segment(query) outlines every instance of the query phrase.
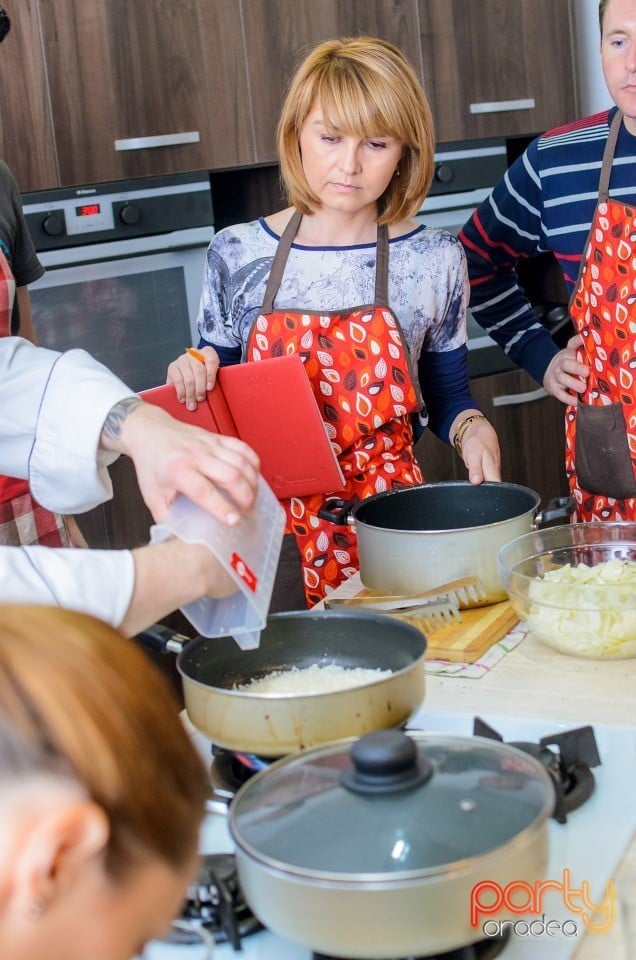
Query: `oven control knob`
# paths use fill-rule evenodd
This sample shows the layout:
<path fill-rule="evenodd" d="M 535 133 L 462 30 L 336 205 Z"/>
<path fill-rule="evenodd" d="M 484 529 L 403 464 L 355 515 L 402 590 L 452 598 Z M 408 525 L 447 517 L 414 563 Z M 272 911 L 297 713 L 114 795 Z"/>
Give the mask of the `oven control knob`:
<path fill-rule="evenodd" d="M 42 223 L 42 228 L 45 234 L 49 236 L 61 236 L 65 231 L 65 221 L 63 213 L 59 211 L 50 213 L 46 216 Z"/>
<path fill-rule="evenodd" d="M 122 208 L 119 215 L 122 222 L 128 225 L 134 225 L 138 223 L 140 219 L 140 211 L 138 207 L 131 204 L 128 204 Z"/>
<path fill-rule="evenodd" d="M 454 172 L 452 167 L 447 164 L 439 164 L 435 170 L 435 180 L 441 183 L 446 184 L 450 183 L 454 178 Z"/>

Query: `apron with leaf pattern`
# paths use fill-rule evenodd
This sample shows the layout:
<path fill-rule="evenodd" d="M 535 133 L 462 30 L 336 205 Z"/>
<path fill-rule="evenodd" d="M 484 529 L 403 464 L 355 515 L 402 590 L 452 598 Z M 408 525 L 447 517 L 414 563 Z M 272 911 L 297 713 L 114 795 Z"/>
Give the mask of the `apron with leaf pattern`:
<path fill-rule="evenodd" d="M 636 520 L 636 206 L 623 203 L 609 197 L 609 184 L 614 151 L 623 115 L 618 110 L 611 126 L 603 158 L 597 205 L 570 305 L 574 327 L 584 340 L 578 357 L 591 368 L 587 385 L 576 406 L 568 406 L 566 413 L 566 469 L 572 494 L 577 502 L 574 520 Z"/>
<path fill-rule="evenodd" d="M 301 357 L 345 480 L 345 488 L 330 495 L 355 501 L 396 487 L 422 483 L 422 474 L 414 455 L 411 415 L 420 405 L 419 386 L 411 372 L 408 352 L 397 320 L 387 304 L 389 242 L 386 227 L 378 226 L 375 303 L 319 313 L 312 310 L 274 308 L 274 302 L 302 215 L 294 213 L 279 242 L 267 285 L 262 309 L 250 332 L 246 353 L 248 363 L 296 352 Z M 308 606 L 314 605 L 359 569 L 356 535 L 350 527 L 340 527 L 317 516 L 329 495 L 318 494 L 282 501 L 287 513 L 287 533 L 294 533 L 302 560 L 304 588 Z"/>

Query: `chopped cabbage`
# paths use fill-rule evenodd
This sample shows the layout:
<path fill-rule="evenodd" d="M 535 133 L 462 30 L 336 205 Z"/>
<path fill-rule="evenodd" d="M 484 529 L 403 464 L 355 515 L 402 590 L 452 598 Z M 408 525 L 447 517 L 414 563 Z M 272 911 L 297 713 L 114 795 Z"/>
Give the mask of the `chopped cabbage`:
<path fill-rule="evenodd" d="M 636 656 L 636 561 L 613 559 L 591 566 L 583 563 L 573 566 L 569 563 L 532 580 L 529 590 L 530 607 L 525 617 L 529 630 L 546 643 L 565 653 L 594 658 L 623 658 Z"/>

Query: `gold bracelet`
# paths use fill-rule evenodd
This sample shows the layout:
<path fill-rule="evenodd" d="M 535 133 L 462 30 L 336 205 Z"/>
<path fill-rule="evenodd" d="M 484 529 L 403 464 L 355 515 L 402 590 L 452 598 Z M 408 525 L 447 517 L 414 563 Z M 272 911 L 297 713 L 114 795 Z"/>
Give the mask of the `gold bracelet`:
<path fill-rule="evenodd" d="M 470 425 L 472 423 L 476 421 L 486 421 L 487 417 L 482 414 L 475 414 L 467 417 L 460 422 L 456 430 L 456 432 L 452 442 L 459 456 L 463 459 L 462 450 L 462 441 L 464 434 Z"/>

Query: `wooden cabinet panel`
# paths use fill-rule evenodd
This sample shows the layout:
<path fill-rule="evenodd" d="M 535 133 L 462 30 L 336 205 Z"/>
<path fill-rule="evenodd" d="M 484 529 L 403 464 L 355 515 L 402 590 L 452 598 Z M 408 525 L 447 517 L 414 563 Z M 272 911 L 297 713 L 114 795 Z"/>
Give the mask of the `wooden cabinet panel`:
<path fill-rule="evenodd" d="M 296 0 L 242 0 L 257 157 L 257 162 L 271 162 L 276 159 L 275 130 L 286 87 L 295 69 L 313 46 L 323 40 L 346 36 L 370 35 L 380 37 L 396 44 L 407 56 L 420 75 L 420 60 L 416 13 L 414 0 L 327 0 L 300 2 Z"/>
<path fill-rule="evenodd" d="M 11 28 L 0 48 L 0 86 L 2 90 L 3 107 L 0 119 L 0 155 L 10 167 L 22 191 L 58 186 L 55 146 L 48 100 L 46 72 L 42 53 L 37 0 L 21 0 L 10 7 Z"/>
<path fill-rule="evenodd" d="M 215 2 L 203 0 L 40 0 L 43 36 L 49 74 L 52 108 L 58 146 L 61 184 L 69 184 L 246 164 L 254 161 L 247 79 L 238 0 Z M 188 133 L 199 131 L 200 142 L 116 152 L 114 141 Z"/>
<path fill-rule="evenodd" d="M 540 132 L 575 118 L 574 70 L 571 47 L 570 6 L 567 0 L 418 0 L 422 49 L 424 85 L 432 101 L 438 141 Z M 494 103 L 535 100 L 534 108 L 493 110 Z M 485 112 L 471 113 L 471 103 L 480 111 L 491 105 Z"/>
<path fill-rule="evenodd" d="M 564 464 L 565 439 L 564 434 L 565 405 L 550 396 L 531 397 L 540 391 L 539 385 L 521 369 L 471 380 L 471 392 L 497 431 L 502 452 L 502 479 L 529 487 L 539 493 L 543 505 L 554 497 L 566 495 L 568 490 Z M 467 476 L 464 466 L 454 451 L 431 434 L 426 433 L 415 447 L 427 482 L 447 480 L 465 480 Z"/>

